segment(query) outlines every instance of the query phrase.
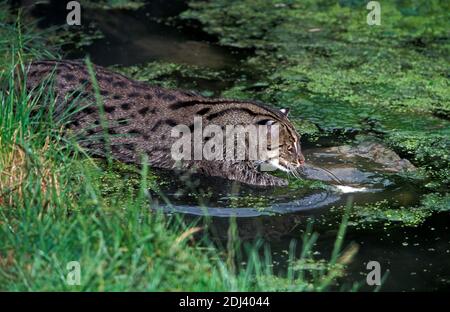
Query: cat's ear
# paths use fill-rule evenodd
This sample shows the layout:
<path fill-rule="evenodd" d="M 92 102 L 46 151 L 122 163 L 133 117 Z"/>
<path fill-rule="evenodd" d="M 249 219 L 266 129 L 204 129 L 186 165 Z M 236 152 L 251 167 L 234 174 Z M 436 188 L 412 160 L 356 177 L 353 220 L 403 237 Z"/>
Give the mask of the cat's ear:
<path fill-rule="evenodd" d="M 288 116 L 290 110 L 288 109 L 290 108 L 284 108 L 280 109 L 280 111 L 283 115 Z"/>

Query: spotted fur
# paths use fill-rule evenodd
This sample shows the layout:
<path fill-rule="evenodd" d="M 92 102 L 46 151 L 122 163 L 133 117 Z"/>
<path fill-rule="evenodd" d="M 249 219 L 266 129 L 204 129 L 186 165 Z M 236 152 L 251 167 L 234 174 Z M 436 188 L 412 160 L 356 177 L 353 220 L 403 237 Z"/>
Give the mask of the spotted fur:
<path fill-rule="evenodd" d="M 193 129 L 193 116 L 202 116 L 204 128 L 207 124 L 227 125 L 272 124 L 277 123 L 280 127 L 280 169 L 287 171 L 296 170 L 304 161 L 300 146 L 300 137 L 287 117 L 287 111 L 275 109 L 257 102 L 217 98 L 207 98 L 194 93 L 180 90 L 166 89 L 136 81 L 98 66 L 93 66 L 102 99 L 112 156 L 120 161 L 138 163 L 142 161 L 142 155 L 146 153 L 150 165 L 159 168 L 173 169 L 181 165 L 175 163 L 171 156 L 170 149 L 176 138 L 170 137 L 170 131 L 173 126 L 181 124 L 187 125 Z M 47 77 L 54 77 L 53 90 L 57 99 L 56 113 L 60 115 L 66 110 L 69 104 L 75 102 L 80 111 L 72 115 L 68 127 L 82 138 L 79 142 L 93 154 L 104 156 L 106 152 L 103 136 L 104 130 L 99 121 L 100 113 L 96 103 L 92 84 L 85 63 L 77 61 L 37 61 L 27 65 L 27 88 L 31 90 L 40 86 Z M 182 162 L 181 167 L 185 169 L 194 169 L 206 175 L 217 176 L 254 185 L 286 185 L 286 180 L 258 171 L 255 161 L 218 161 L 195 160 Z"/>

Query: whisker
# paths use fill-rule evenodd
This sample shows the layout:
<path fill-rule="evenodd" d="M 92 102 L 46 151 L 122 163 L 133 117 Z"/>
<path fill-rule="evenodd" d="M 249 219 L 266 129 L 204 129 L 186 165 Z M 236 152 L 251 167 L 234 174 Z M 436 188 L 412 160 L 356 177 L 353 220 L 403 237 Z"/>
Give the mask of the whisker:
<path fill-rule="evenodd" d="M 304 167 L 307 167 L 320 170 L 326 174 L 334 181 L 342 185 L 344 184 L 340 179 L 329 170 L 328 169 L 316 166 L 306 165 L 305 163 Z"/>
<path fill-rule="evenodd" d="M 297 179 L 301 179 L 301 177 L 297 171 L 297 168 L 291 165 L 288 165 L 289 174 L 290 174 Z"/>

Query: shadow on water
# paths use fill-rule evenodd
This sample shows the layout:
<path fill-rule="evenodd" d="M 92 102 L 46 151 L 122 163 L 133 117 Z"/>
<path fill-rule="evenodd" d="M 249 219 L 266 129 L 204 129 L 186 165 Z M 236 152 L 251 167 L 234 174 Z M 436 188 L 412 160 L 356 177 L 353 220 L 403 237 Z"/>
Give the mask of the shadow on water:
<path fill-rule="evenodd" d="M 82 25 L 92 25 L 102 32 L 103 38 L 95 39 L 92 44 L 79 51 L 70 51 L 68 56 L 72 58 L 84 57 L 86 54 L 90 55 L 93 62 L 99 65 L 106 66 L 117 64 L 127 66 L 153 61 L 163 61 L 180 64 L 192 65 L 216 69 L 229 68 L 238 64 L 242 57 L 247 52 L 220 46 L 212 42 L 212 37 L 199 30 L 196 24 L 181 24 L 175 19 L 169 26 L 160 20 L 175 16 L 187 8 L 187 4 L 183 1 L 159 1 L 149 1 L 141 10 L 129 10 L 117 9 L 105 10 L 89 8 L 83 8 L 82 15 Z M 33 11 L 36 16 L 40 18 L 39 26 L 46 27 L 57 25 L 64 25 L 67 12 L 64 1 L 51 1 L 50 5 L 38 5 Z"/>
<path fill-rule="evenodd" d="M 313 213 L 317 210 L 327 210 L 332 207 L 345 205 L 350 194 L 357 205 L 376 202 L 387 199 L 402 206 L 410 206 L 418 203 L 421 191 L 415 184 L 407 181 L 396 174 L 388 173 L 379 169 L 373 169 L 377 166 L 361 157 L 350 160 L 342 160 L 343 156 L 326 153 L 320 148 L 305 150 L 306 158 L 309 162 L 310 169 L 305 173 L 306 181 L 321 181 L 321 185 L 295 184 L 295 180 L 286 187 L 263 187 L 251 186 L 218 178 L 214 178 L 198 176 L 181 177 L 179 182 L 165 184 L 163 193 L 170 198 L 171 205 L 163 207 L 167 212 L 179 212 L 194 215 L 207 215 L 215 217 L 251 217 L 280 215 L 301 212 L 307 214 Z M 315 168 L 326 168 L 346 186 L 340 185 L 331 180 L 330 176 Z"/>
<path fill-rule="evenodd" d="M 332 251 L 343 207 L 351 194 L 356 205 L 388 200 L 394 207 L 413 206 L 419 203 L 421 191 L 418 185 L 381 166 L 378 162 L 361 157 L 346 157 L 346 152 L 312 146 L 304 152 L 312 167 L 306 174 L 306 178 L 321 181 L 322 185 L 297 185 L 271 188 L 253 187 L 216 178 L 195 177 L 176 177 L 171 173 L 161 173 L 161 179 L 167 181 L 161 185 L 162 194 L 170 200 L 170 205 L 164 205 L 164 200 L 159 197 L 159 207 L 170 213 L 181 213 L 187 219 L 207 223 L 216 241 L 226 242 L 230 216 L 235 216 L 240 238 L 244 240 L 253 240 L 259 237 L 269 243 L 274 254 L 274 262 L 282 269 L 287 262 L 286 251 L 292 239 L 300 239 L 308 220 L 315 219 L 314 229 L 321 235 L 317 244 L 317 254 L 326 259 Z M 242 58 L 248 55 L 248 51 L 238 52 L 216 45 L 213 38 L 203 33 L 193 25 L 182 24 L 178 21 L 168 25 L 158 22 L 157 18 L 175 16 L 187 7 L 183 1 L 172 2 L 159 0 L 150 2 L 144 9 L 135 11 L 119 10 L 85 10 L 86 21 L 95 23 L 105 36 L 83 50 L 71 55 L 76 58 L 89 54 L 95 63 L 106 66 L 116 64 L 127 66 L 156 60 L 226 70 L 236 70 Z M 348 281 L 365 281 L 366 263 L 373 260 L 379 261 L 383 271 L 389 268 L 391 272 L 383 290 L 419 290 L 450 289 L 448 266 L 450 235 L 448 228 L 449 218 L 436 215 L 417 228 L 395 227 L 385 228 L 381 225 L 371 229 L 349 228 L 346 243 L 353 241 L 359 244 L 359 252 L 348 270 Z M 54 10 L 65 11 L 56 1 L 52 1 L 53 8 L 41 8 L 34 13 L 44 18 L 41 22 L 42 27 L 64 23 L 60 19 L 65 14 L 51 14 Z M 346 185 L 364 191 L 350 192 L 339 190 L 326 174 L 314 170 L 314 166 L 327 168 Z M 217 82 L 218 89 L 224 86 Z"/>
<path fill-rule="evenodd" d="M 86 50 L 91 56 L 94 62 L 105 66 L 113 64 L 130 65 L 157 60 L 176 63 L 207 67 L 217 69 L 233 66 L 238 62 L 238 57 L 229 50 L 202 40 L 195 40 L 191 35 L 187 36 L 188 32 L 184 29 L 165 25 L 149 19 L 146 14 L 136 14 L 132 12 L 113 11 L 106 15 L 98 11 L 91 11 L 88 18 L 97 23 L 105 38 L 97 41 Z"/>

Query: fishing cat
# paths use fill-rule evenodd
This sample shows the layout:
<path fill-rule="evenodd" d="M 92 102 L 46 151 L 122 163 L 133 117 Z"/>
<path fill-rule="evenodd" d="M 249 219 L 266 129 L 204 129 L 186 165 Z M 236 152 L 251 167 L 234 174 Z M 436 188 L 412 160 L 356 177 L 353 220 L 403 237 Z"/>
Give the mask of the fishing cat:
<path fill-rule="evenodd" d="M 287 117 L 288 111 L 284 109 L 278 110 L 256 102 L 217 98 L 209 98 L 190 92 L 172 89 L 166 89 L 130 79 L 125 76 L 95 65 L 93 67 L 103 105 L 96 105 L 94 88 L 91 81 L 87 66 L 81 61 L 64 61 L 36 61 L 26 65 L 26 88 L 30 90 L 40 87 L 47 77 L 54 77 L 50 88 L 55 95 L 56 101 L 54 111 L 57 116 L 69 109 L 70 103 L 77 103 L 68 123 L 68 129 L 73 132 L 83 134 L 85 139 L 80 139 L 80 144 L 93 154 L 105 156 L 107 146 L 113 158 L 126 162 L 140 163 L 142 154 L 146 154 L 149 165 L 157 168 L 174 169 L 180 165 L 171 155 L 171 147 L 175 139 L 170 135 L 172 127 L 181 124 L 188 125 L 192 129 L 194 116 L 201 117 L 205 128 L 209 124 L 224 125 L 278 125 L 279 139 L 277 149 L 279 162 L 275 165 L 269 158 L 267 161 L 283 171 L 296 173 L 305 161 L 301 152 L 300 137 Z M 287 180 L 257 170 L 261 162 L 248 160 L 191 160 L 180 163 L 183 169 L 192 169 L 204 175 L 217 176 L 253 185 L 287 185 Z M 105 142 L 105 130 L 109 142 Z M 96 136 L 101 139 L 95 141 Z"/>

